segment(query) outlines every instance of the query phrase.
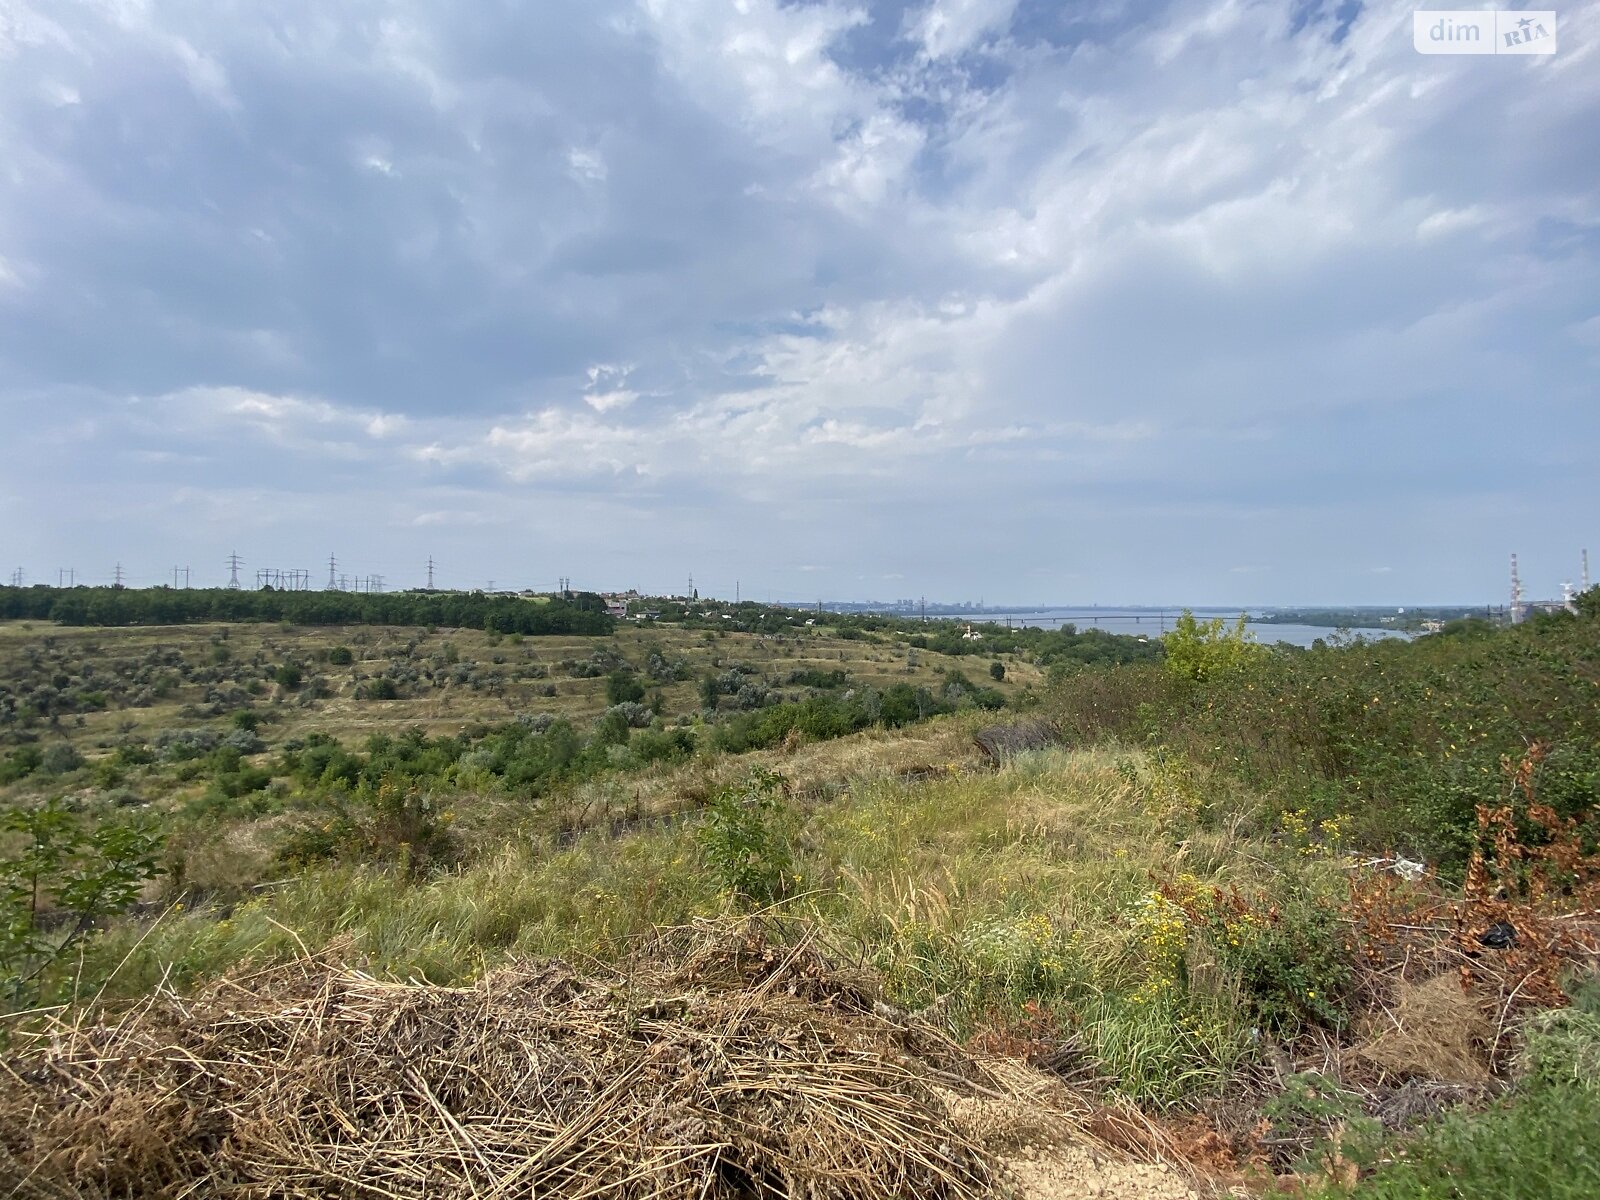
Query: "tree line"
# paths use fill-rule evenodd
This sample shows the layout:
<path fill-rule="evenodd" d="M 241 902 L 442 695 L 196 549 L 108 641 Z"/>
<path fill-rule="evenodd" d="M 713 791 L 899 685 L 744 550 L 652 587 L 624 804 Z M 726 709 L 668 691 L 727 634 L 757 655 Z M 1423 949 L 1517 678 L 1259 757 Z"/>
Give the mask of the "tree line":
<path fill-rule="evenodd" d="M 543 635 L 605 635 L 613 631 L 614 619 L 607 615 L 602 598 L 587 592 L 540 602 L 507 596 L 452 592 L 357 593 L 338 591 L 312 591 L 87 587 L 61 588 L 38 586 L 0 588 L 0 619 L 51 621 L 68 626 L 126 626 L 229 622 L 285 622 L 302 625 L 406 625 L 479 628 L 504 634 Z"/>

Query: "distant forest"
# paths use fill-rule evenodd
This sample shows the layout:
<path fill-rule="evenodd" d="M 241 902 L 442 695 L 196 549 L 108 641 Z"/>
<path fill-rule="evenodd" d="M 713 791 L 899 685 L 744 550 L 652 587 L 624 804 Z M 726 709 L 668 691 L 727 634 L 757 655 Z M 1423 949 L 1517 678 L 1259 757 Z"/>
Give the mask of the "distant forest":
<path fill-rule="evenodd" d="M 1159 661 L 1164 656 L 1160 637 L 1111 633 L 1097 628 L 1082 631 L 1069 623 L 1053 630 L 1029 626 L 1007 627 L 996 624 L 945 619 L 917 623 L 905 617 L 870 614 L 852 614 L 830 618 L 843 638 L 888 634 L 905 637 L 911 647 L 950 655 L 995 656 L 1004 653 L 1026 654 L 1043 667 L 1059 664 L 1098 665 Z M 969 628 L 977 637 L 965 636 Z"/>
<path fill-rule="evenodd" d="M 1370 608 L 1278 609 L 1251 619 L 1262 624 L 1284 623 L 1333 628 L 1388 628 L 1418 630 L 1425 621 L 1449 621 L 1477 617 L 1492 619 L 1493 607 L 1456 605 L 1443 607 Z"/>
<path fill-rule="evenodd" d="M 478 628 L 506 634 L 541 635 L 605 635 L 615 627 L 599 595 L 575 593 L 568 599 L 530 600 L 517 597 L 454 592 L 363 593 L 324 591 L 78 587 L 66 589 L 41 586 L 0 588 L 0 619 L 34 619 L 68 625 L 122 626 L 186 624 L 208 622 L 286 622 L 302 625 L 410 625 Z"/>

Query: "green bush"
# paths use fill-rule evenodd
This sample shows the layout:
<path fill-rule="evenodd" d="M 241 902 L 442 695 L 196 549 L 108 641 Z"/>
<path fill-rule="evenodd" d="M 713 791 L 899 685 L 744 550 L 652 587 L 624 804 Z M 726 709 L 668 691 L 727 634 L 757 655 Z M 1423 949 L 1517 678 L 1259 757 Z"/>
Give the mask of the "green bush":
<path fill-rule="evenodd" d="M 1070 741 L 1096 742 L 1111 739 L 1166 747 L 1231 776 L 1288 810 L 1305 809 L 1313 819 L 1348 816 L 1351 844 L 1377 853 L 1396 851 L 1438 867 L 1447 880 L 1458 877 L 1473 846 L 1476 806 L 1504 801 L 1504 757 L 1517 762 L 1534 742 L 1546 747 L 1534 785 L 1564 815 L 1591 823 L 1585 837 L 1600 838 L 1600 714 L 1592 683 L 1600 669 L 1600 624 L 1592 617 L 1567 618 L 1454 636 L 1432 635 L 1412 641 L 1361 642 L 1315 650 L 1249 647 L 1243 667 L 1217 669 L 1205 659 L 1209 644 L 1168 646 L 1168 668 L 1099 668 L 1051 677 L 1051 717 Z"/>
<path fill-rule="evenodd" d="M 1189 610 L 1184 610 L 1171 631 L 1163 637 L 1166 663 L 1169 671 L 1178 677 L 1203 682 L 1239 672 L 1266 654 L 1266 648 L 1256 644 L 1242 613 L 1233 628 L 1227 628 L 1221 616 L 1200 624 Z"/>
<path fill-rule="evenodd" d="M 36 746 L 23 746 L 9 752 L 0 763 L 0 786 L 24 778 L 40 768 L 42 761 L 42 753 Z"/>
<path fill-rule="evenodd" d="M 100 920 L 126 911 L 137 898 L 145 882 L 160 873 L 161 836 L 142 824 L 105 823 L 90 830 L 57 799 L 35 809 L 12 809 L 0 815 L 0 832 L 16 835 L 17 848 L 0 862 L 0 1002 L 12 1008 L 27 1006 L 40 995 L 43 981 L 52 969 L 67 962 L 79 944 L 95 936 Z M 51 912 L 65 919 L 42 920 Z"/>
<path fill-rule="evenodd" d="M 331 808 L 296 828 L 280 847 L 278 858 L 287 865 L 297 867 L 321 860 L 343 859 L 384 864 L 415 876 L 455 861 L 458 848 L 451 829 L 452 816 L 439 810 L 430 791 L 414 780 L 387 774 L 375 783 L 364 778 L 349 796 L 331 796 Z"/>
<path fill-rule="evenodd" d="M 793 876 L 793 859 L 784 828 L 784 779 L 776 772 L 756 767 L 742 783 L 722 789 L 713 796 L 698 835 L 706 860 L 725 891 L 747 904 L 767 905 L 783 897 Z"/>
<path fill-rule="evenodd" d="M 607 704 L 611 706 L 629 702 L 636 703 L 642 701 L 645 696 L 645 688 L 632 671 L 618 670 L 610 673 L 606 678 L 605 691 Z"/>
<path fill-rule="evenodd" d="M 81 767 L 84 761 L 80 753 L 70 743 L 62 742 L 51 745 L 43 753 L 38 769 L 46 774 L 57 775 L 68 773 Z"/>
<path fill-rule="evenodd" d="M 1221 967 L 1236 981 L 1254 1022 L 1269 1032 L 1291 1037 L 1310 1024 L 1341 1031 L 1348 1023 L 1353 977 L 1339 908 L 1298 872 L 1289 872 L 1271 894 L 1252 903 L 1239 900 L 1235 894 L 1217 891 L 1204 909 L 1204 926 Z"/>

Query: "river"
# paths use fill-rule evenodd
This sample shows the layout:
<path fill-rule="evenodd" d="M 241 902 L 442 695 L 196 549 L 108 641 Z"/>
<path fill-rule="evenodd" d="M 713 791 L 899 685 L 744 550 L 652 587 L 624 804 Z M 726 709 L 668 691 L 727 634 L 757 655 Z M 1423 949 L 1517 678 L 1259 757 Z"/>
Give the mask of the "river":
<path fill-rule="evenodd" d="M 1082 630 L 1097 628 L 1120 634 L 1156 637 L 1169 630 L 1183 610 L 1182 605 L 1167 609 L 1126 607 L 1122 608 L 1058 607 L 1023 610 L 938 614 L 937 619 L 1019 625 L 1054 629 L 1069 623 Z M 1281 642 L 1308 648 L 1318 638 L 1329 639 L 1336 631 L 1327 627 L 1247 620 L 1247 627 L 1261 643 Z M 1240 609 L 1198 608 L 1190 610 L 1202 621 L 1221 616 L 1231 624 L 1239 615 Z M 1350 631 L 1366 638 L 1410 638 L 1411 634 L 1389 629 L 1359 629 Z M 1247 617 L 1262 615 L 1260 610 L 1246 610 Z M 916 619 L 908 618 L 908 627 Z"/>

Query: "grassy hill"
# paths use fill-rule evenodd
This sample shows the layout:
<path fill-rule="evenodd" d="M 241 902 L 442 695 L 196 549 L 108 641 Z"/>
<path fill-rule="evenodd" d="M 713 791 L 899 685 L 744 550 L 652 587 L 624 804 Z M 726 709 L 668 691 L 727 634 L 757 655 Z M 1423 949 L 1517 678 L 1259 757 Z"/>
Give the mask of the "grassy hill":
<path fill-rule="evenodd" d="M 140 813 L 163 835 L 147 856 L 167 872 L 138 885 L 139 901 L 39 977 L 43 998 L 119 1004 L 312 956 L 427 988 L 474 988 L 509 964 L 561 960 L 624 973 L 662 932 L 766 913 L 776 957 L 811 946 L 877 1005 L 935 1031 L 979 1062 L 1012 1061 L 1025 1075 L 980 1085 L 1038 1124 L 1182 1167 L 1195 1187 L 1266 1189 L 1285 1173 L 1370 1197 L 1594 1194 L 1600 1101 L 1592 1086 L 1600 1041 L 1600 638 L 1593 614 L 1498 630 L 1468 624 L 1422 640 L 1304 651 L 1231 647 L 1217 630 L 1165 663 L 1055 669 L 1007 658 L 1001 688 L 1023 713 L 987 713 L 959 693 L 949 712 L 854 731 L 831 723 L 850 688 L 882 697 L 908 680 L 934 698 L 970 660 L 864 638 L 624 632 L 603 641 L 494 641 L 478 633 L 261 627 L 187 630 L 183 665 L 228 646 L 248 668 L 263 746 L 230 765 L 216 754 L 130 765 L 118 782 L 94 778 L 120 737 L 148 745 L 163 721 L 240 732 L 230 699 L 216 715 L 181 715 L 217 683 L 190 677 L 151 714 L 90 713 L 62 724 L 85 764 L 16 778 L 4 796 L 17 813 L 58 792 L 103 828 Z M 555 725 L 502 719 L 543 702 L 602 728 L 613 665 L 605 648 L 662 691 L 662 718 L 615 743 L 574 741 L 564 767 Z M 745 711 L 726 688 L 708 714 L 698 682 L 736 661 L 792 699 Z M 76 662 L 145 661 L 170 650 L 140 631 L 73 633 Z M 447 682 L 405 701 L 358 701 L 355 692 L 393 662 L 424 663 Z M 24 681 L 63 658 L 63 641 L 29 656 L 44 631 L 9 629 L 5 646 Z M 1017 753 L 986 754 L 975 735 L 994 722 L 1031 723 Z M 453 677 L 463 659 L 499 676 L 503 696 Z M 1037 1098 L 1059 1086 L 1075 1097 L 1072 1120 Z M 309 669 L 295 688 L 266 680 L 291 659 Z M 150 797 L 150 809 L 118 809 L 106 789 Z M 309 675 L 327 675 L 331 694 L 300 704 Z M 230 796 L 230 780 L 253 768 L 268 781 Z M 690 677 L 666 682 L 646 673 L 681 659 Z M 387 705 L 440 711 L 386 725 Z M 978 1138 L 978 1154 L 1014 1152 Z"/>

